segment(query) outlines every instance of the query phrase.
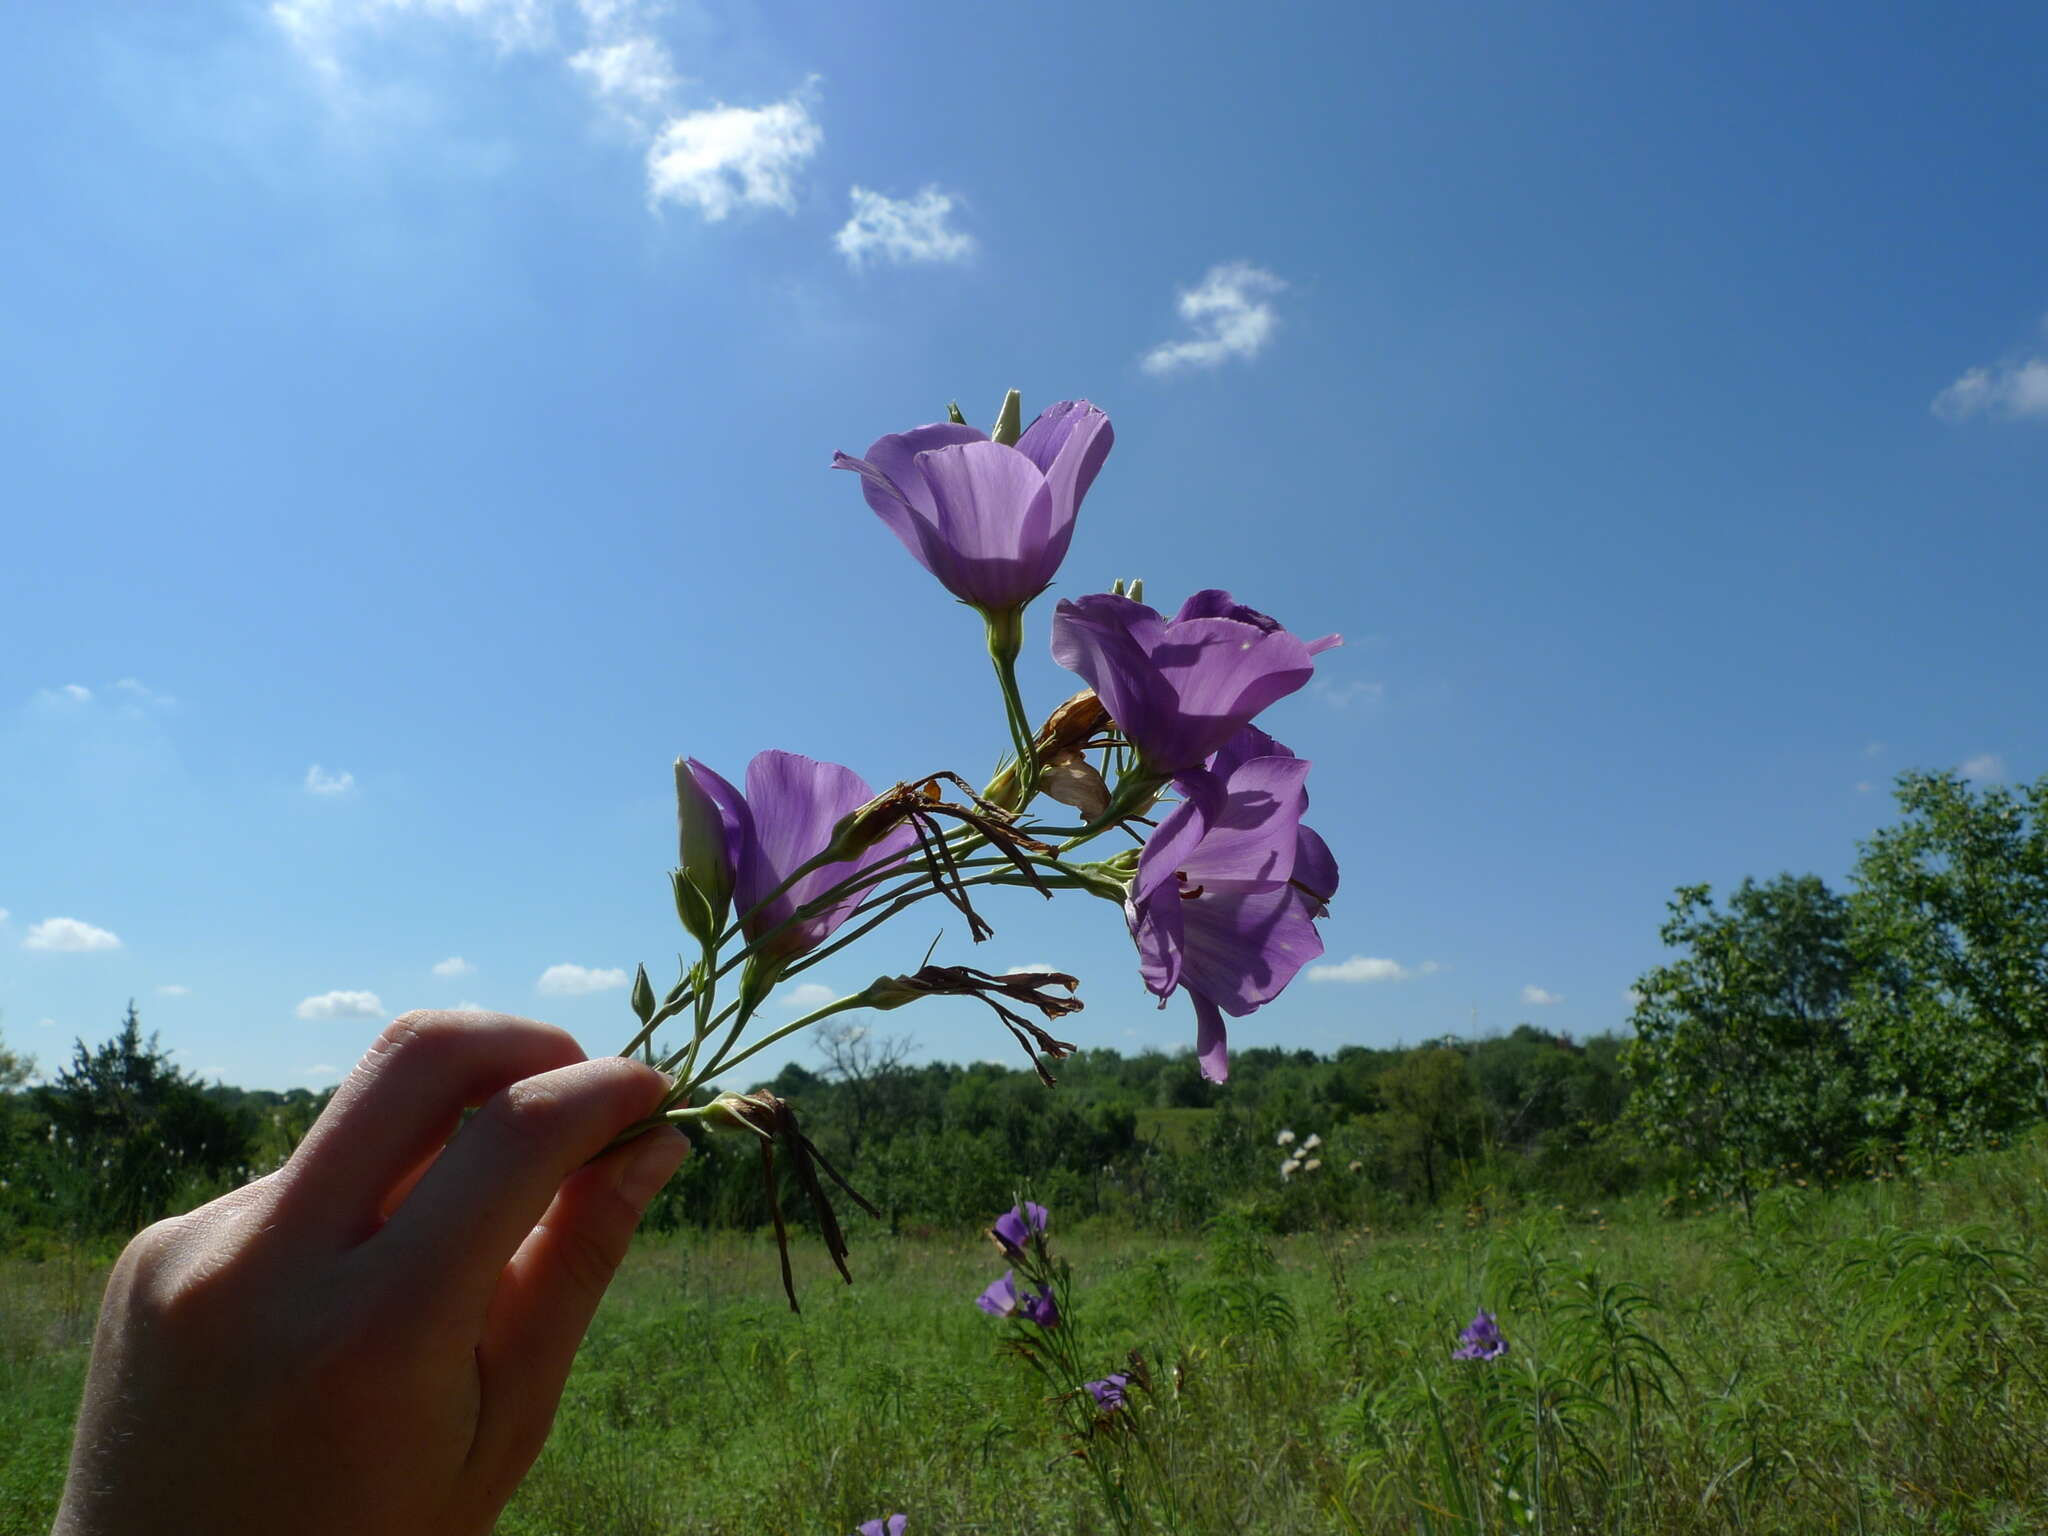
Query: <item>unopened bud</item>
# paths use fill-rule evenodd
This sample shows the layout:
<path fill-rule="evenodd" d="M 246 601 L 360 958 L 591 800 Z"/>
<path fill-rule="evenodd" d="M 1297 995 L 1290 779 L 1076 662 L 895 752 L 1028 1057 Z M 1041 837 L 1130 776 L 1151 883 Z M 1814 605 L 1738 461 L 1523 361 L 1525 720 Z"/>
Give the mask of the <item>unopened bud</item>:
<path fill-rule="evenodd" d="M 640 965 L 637 969 L 630 997 L 632 1009 L 643 1026 L 651 1020 L 657 1008 L 656 998 L 644 966 Z"/>
<path fill-rule="evenodd" d="M 957 401 L 948 402 L 948 421 L 953 424 L 964 425 L 968 423 Z"/>
<path fill-rule="evenodd" d="M 997 443 L 1015 446 L 1022 434 L 1020 391 L 1013 389 L 1007 392 L 997 420 L 990 432 L 990 439 Z"/>
<path fill-rule="evenodd" d="M 728 911 L 734 887 L 733 850 L 728 847 L 724 815 L 700 775 L 716 778 L 684 757 L 675 761 L 680 864 L 677 880 L 677 909 L 687 931 L 704 943 L 712 942 Z M 695 893 L 696 902 L 688 902 L 682 891 L 685 886 Z"/>

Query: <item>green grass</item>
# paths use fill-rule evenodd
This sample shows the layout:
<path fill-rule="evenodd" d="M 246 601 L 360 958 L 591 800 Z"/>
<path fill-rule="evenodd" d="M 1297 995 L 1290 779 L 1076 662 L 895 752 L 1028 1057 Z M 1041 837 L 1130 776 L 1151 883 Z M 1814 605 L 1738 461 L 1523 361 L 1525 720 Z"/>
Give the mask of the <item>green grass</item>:
<path fill-rule="evenodd" d="M 1137 1346 L 1153 1366 L 1155 1393 L 1136 1399 L 1145 1455 L 1125 1457 L 1105 1438 L 1088 1449 L 1124 1479 L 1140 1528 L 1204 1532 L 2032 1532 L 2048 1529 L 2048 1154 L 2038 1145 L 1954 1165 L 1937 1183 L 1863 1185 L 1827 1197 L 1793 1187 L 1764 1200 L 1752 1231 L 1731 1214 L 1668 1222 L 1648 1202 L 1604 1214 L 1533 1211 L 1479 1225 L 1263 1240 L 1239 1225 L 1178 1242 L 1107 1231 L 1055 1232 L 1075 1271 L 1075 1322 L 1103 1372 Z M 856 1288 L 840 1287 L 805 1253 L 800 1318 L 781 1307 L 771 1246 L 750 1237 L 677 1235 L 639 1244 L 594 1327 L 569 1386 L 553 1439 L 501 1526 L 506 1533 L 757 1533 L 761 1536 L 844 1536 L 860 1519 L 904 1509 L 914 1536 L 1109 1532 L 1092 1467 L 1055 1426 L 1036 1376 L 994 1350 L 1001 1329 L 969 1303 L 1002 1266 L 984 1240 L 856 1242 Z M 60 1264 L 0 1267 L 5 1396 L 0 1411 L 0 1531 L 46 1530 L 83 1363 L 86 1316 Z M 1491 1366 L 1450 1361 L 1455 1334 L 1479 1304 L 1495 1310 L 1514 1349 Z"/>

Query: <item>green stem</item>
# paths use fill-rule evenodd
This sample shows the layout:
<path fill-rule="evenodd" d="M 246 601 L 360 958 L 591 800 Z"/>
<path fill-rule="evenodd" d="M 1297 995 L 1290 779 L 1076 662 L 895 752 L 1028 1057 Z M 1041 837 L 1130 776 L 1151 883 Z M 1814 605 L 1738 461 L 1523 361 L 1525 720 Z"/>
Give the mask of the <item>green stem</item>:
<path fill-rule="evenodd" d="M 1036 754 L 1035 734 L 1026 711 L 1016 677 L 1016 663 L 1022 644 L 1022 606 L 998 612 L 986 612 L 987 647 L 996 675 L 1017 760 L 1015 800 L 1007 809 L 1020 812 L 1036 796 L 1039 767 Z"/>
<path fill-rule="evenodd" d="M 863 991 L 838 999 L 822 1008 L 770 1033 L 737 1054 L 729 1057 L 722 1056 L 705 1070 L 706 1078 L 719 1071 L 728 1071 L 765 1048 L 788 1036 L 838 1013 L 867 1005 L 867 992 Z"/>

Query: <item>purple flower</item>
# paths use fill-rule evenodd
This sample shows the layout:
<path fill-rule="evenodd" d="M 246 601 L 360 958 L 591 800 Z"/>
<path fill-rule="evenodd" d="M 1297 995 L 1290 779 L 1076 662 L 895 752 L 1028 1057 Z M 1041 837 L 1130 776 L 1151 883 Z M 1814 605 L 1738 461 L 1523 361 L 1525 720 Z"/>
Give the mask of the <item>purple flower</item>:
<path fill-rule="evenodd" d="M 1480 1308 L 1472 1322 L 1459 1334 L 1460 1344 L 1451 1354 L 1454 1359 L 1491 1361 L 1505 1355 L 1509 1349 L 1508 1343 L 1500 1332 L 1493 1314 Z"/>
<path fill-rule="evenodd" d="M 858 472 L 868 504 L 910 551 L 955 597 L 988 613 L 1018 608 L 1045 590 L 1067 552 L 1079 506 L 1112 446 L 1114 435 L 1106 414 L 1084 400 L 1059 402 L 1042 413 L 1012 446 L 990 441 L 982 431 L 961 424 L 939 423 L 879 438 L 861 459 L 835 453 L 833 467 Z"/>
<path fill-rule="evenodd" d="M 1181 776 L 1184 797 L 1149 837 L 1125 903 L 1145 985 L 1164 1002 L 1178 987 L 1187 990 L 1197 1014 L 1196 1054 L 1204 1077 L 1220 1083 L 1228 1078 L 1226 1015 L 1243 1018 L 1278 995 L 1303 965 L 1323 952 L 1314 924 L 1338 886 L 1338 867 L 1322 839 L 1300 822 L 1307 805 L 1305 783 L 1309 765 L 1255 727 L 1245 727 L 1217 753 L 1210 768 Z"/>
<path fill-rule="evenodd" d="M 865 1522 L 859 1526 L 856 1536 L 904 1536 L 907 1526 L 907 1516 L 898 1512 L 888 1517 L 886 1522 L 880 1518 Z"/>
<path fill-rule="evenodd" d="M 992 1316 L 1000 1318 L 1020 1317 L 1046 1329 L 1058 1326 L 1059 1312 L 1050 1292 L 1019 1293 L 1014 1281 L 1014 1271 L 1007 1271 L 1003 1277 L 989 1286 L 976 1300 L 977 1307 Z"/>
<path fill-rule="evenodd" d="M 1130 1380 L 1129 1373 L 1112 1373 L 1105 1378 L 1084 1383 L 1085 1388 L 1093 1395 L 1099 1409 L 1107 1412 L 1123 1408 L 1126 1400 L 1126 1389 Z"/>
<path fill-rule="evenodd" d="M 1191 596 L 1171 622 L 1144 604 L 1114 594 L 1096 594 L 1058 604 L 1053 625 L 1052 652 L 1057 662 L 1084 677 L 1151 772 L 1172 776 L 1198 767 L 1269 705 L 1303 686 L 1313 673 L 1313 655 L 1342 642 L 1334 634 L 1306 644 L 1268 616 L 1237 603 L 1227 592 L 1208 590 Z"/>
<path fill-rule="evenodd" d="M 908 827 L 898 828 L 850 860 L 821 866 L 772 896 L 790 875 L 830 846 L 837 822 L 874 798 L 869 786 L 848 768 L 773 749 L 757 754 L 748 766 L 744 796 L 722 777 L 691 758 L 684 765 L 695 787 L 715 805 L 723 838 L 718 855 L 732 872 L 732 887 L 747 939 L 758 940 L 787 921 L 796 910 L 867 867 L 898 858 L 912 846 L 914 835 Z M 857 892 L 787 927 L 759 952 L 770 961 L 786 961 L 819 946 L 846 918 L 861 898 Z M 686 827 L 683 865 L 702 862 L 701 851 L 689 847 Z"/>
<path fill-rule="evenodd" d="M 1024 1247 L 1032 1234 L 1045 1232 L 1047 1224 L 1047 1212 L 1044 1206 L 1027 1201 L 996 1219 L 989 1234 L 1008 1257 L 1021 1258 Z"/>

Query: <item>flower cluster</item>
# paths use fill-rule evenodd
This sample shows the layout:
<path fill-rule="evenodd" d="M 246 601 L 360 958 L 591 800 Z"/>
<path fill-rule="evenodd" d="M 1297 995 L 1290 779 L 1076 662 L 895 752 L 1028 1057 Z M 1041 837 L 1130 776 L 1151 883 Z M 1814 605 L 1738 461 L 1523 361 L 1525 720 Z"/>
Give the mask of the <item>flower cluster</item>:
<path fill-rule="evenodd" d="M 1459 1335 L 1460 1343 L 1452 1352 L 1453 1359 L 1491 1361 L 1505 1355 L 1509 1349 L 1508 1341 L 1501 1335 L 1494 1315 L 1480 1308 L 1472 1321 Z"/>
<path fill-rule="evenodd" d="M 984 1312 L 1000 1319 L 1021 1319 L 1046 1331 L 1058 1326 L 1061 1319 L 1049 1277 L 1044 1275 L 1042 1235 L 1047 1227 L 1047 1208 L 1032 1202 L 1023 1202 L 997 1219 L 987 1234 L 1014 1266 L 977 1296 L 975 1304 Z M 1016 1266 L 1024 1266 L 1037 1281 L 1037 1288 L 1020 1291 L 1015 1282 Z"/>
<path fill-rule="evenodd" d="M 886 1519 L 880 1518 L 864 1522 L 858 1528 L 855 1536 L 904 1536 L 908 1523 L 907 1516 L 901 1513 L 889 1515 Z"/>
<path fill-rule="evenodd" d="M 1290 1152 L 1280 1166 L 1280 1175 L 1283 1181 L 1291 1179 L 1296 1173 L 1313 1173 L 1321 1169 L 1321 1158 L 1312 1155 L 1323 1143 L 1319 1134 L 1311 1133 L 1300 1145 L 1298 1150 Z M 1291 1147 L 1297 1139 L 1292 1129 L 1283 1129 L 1276 1137 L 1276 1143 L 1283 1147 Z"/>
<path fill-rule="evenodd" d="M 1048 899 L 1071 889 L 1118 903 L 1137 953 L 1138 973 L 1160 1004 L 1185 991 L 1196 1015 L 1195 1049 L 1204 1076 L 1228 1077 L 1227 1018 L 1243 1018 L 1273 1000 L 1323 948 L 1316 927 L 1338 889 L 1337 862 L 1306 823 L 1308 764 L 1254 723 L 1265 708 L 1306 686 L 1334 634 L 1309 641 L 1219 587 L 1195 592 L 1170 615 L 1145 605 L 1140 582 L 1059 602 L 1051 621 L 1051 655 L 1089 685 L 1034 726 L 1016 678 L 1027 607 L 1056 580 L 1082 507 L 1115 442 L 1108 415 L 1086 400 L 1059 401 L 1026 425 L 1014 390 L 988 433 L 961 417 L 879 437 L 860 458 L 838 453 L 832 466 L 857 474 L 866 505 L 942 587 L 981 615 L 1011 750 L 981 791 L 950 769 L 912 775 L 879 792 L 852 768 L 777 749 L 755 754 L 740 786 L 692 756 L 675 762 L 679 844 L 671 896 L 696 953 L 664 996 L 641 969 L 631 995 L 640 1026 L 625 1049 L 670 1073 L 674 1086 L 656 1118 L 713 1129 L 738 1125 L 764 1138 L 764 1174 L 772 1179 L 776 1146 L 794 1161 L 843 1273 L 844 1249 L 812 1168 L 843 1184 L 798 1132 L 788 1107 L 705 1090 L 772 1043 L 848 1008 L 897 1008 L 933 995 L 974 995 L 996 1012 L 1044 1079 L 1071 1047 L 1021 1009 L 1055 1022 L 1081 1008 L 1070 976 L 1011 978 L 965 966 L 926 964 L 912 976 L 887 976 L 754 1039 L 748 1029 L 770 992 L 919 902 L 937 895 L 955 907 L 976 943 L 994 932 L 974 903 L 985 887 L 1025 887 Z M 1049 1290 L 1018 1290 L 1019 1265 L 982 1295 L 984 1310 L 1051 1328 L 1059 1310 Z M 1142 846 L 1090 861 L 1075 850 L 1106 834 L 1131 834 Z M 1080 825 L 1054 826 L 1036 819 L 1039 797 L 1079 815 Z M 655 1044 L 664 1025 L 686 1037 L 671 1050 Z"/>

